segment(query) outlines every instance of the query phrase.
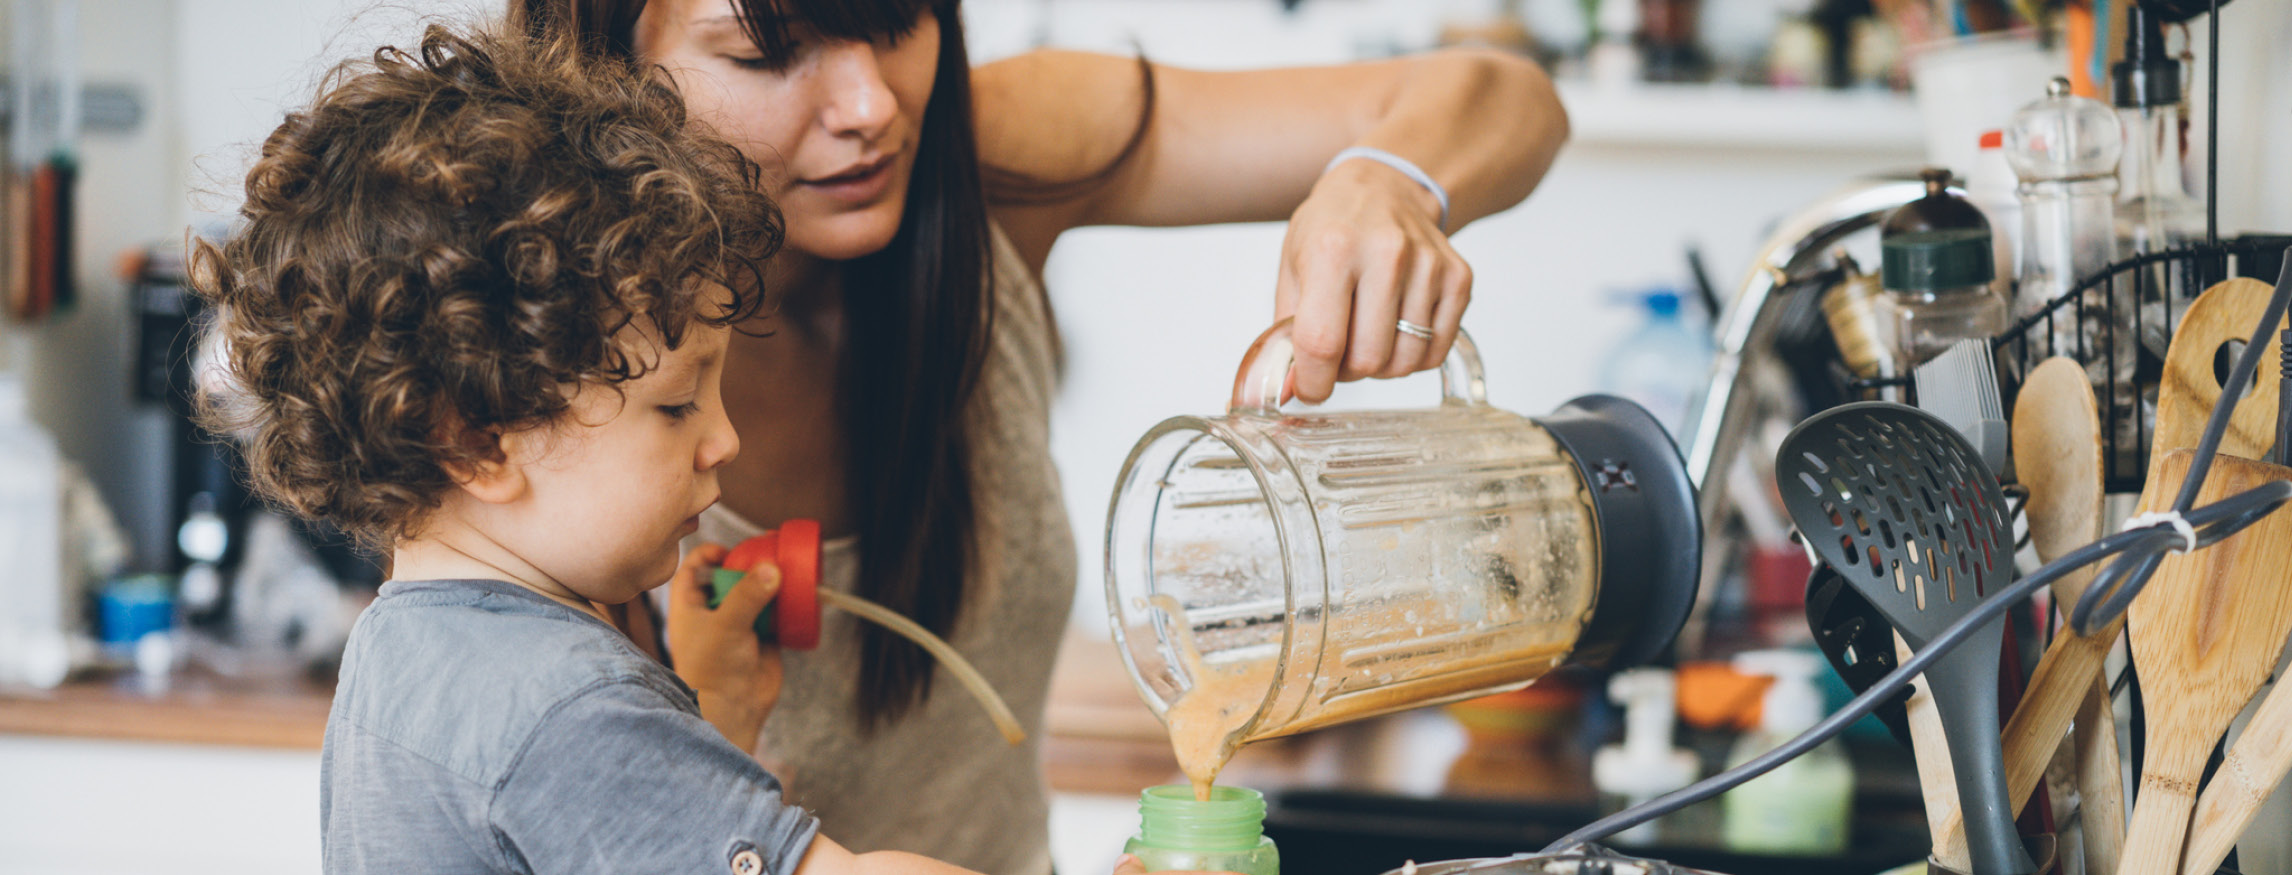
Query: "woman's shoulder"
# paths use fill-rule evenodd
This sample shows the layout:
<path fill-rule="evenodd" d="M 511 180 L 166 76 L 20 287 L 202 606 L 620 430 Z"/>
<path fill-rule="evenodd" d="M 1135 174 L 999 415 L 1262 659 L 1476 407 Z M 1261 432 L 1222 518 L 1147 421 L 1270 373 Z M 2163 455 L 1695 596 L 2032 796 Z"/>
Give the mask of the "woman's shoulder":
<path fill-rule="evenodd" d="M 1120 151 L 1136 128 L 1143 93 L 1139 59 L 1077 51 L 1044 49 L 1025 53 L 972 69 L 972 98 L 981 158 L 987 164 L 1053 180 L 1081 178 L 1097 170 Z"/>
<path fill-rule="evenodd" d="M 1081 222 L 1097 199 L 1124 186 L 1126 173 L 1141 162 L 1135 160 L 1152 113 L 1148 110 L 1150 69 L 1142 59 L 1064 50 L 1038 50 L 973 68 L 972 97 L 979 159 L 988 182 L 993 213 L 1031 266 L 1039 269 L 1057 235 Z"/>

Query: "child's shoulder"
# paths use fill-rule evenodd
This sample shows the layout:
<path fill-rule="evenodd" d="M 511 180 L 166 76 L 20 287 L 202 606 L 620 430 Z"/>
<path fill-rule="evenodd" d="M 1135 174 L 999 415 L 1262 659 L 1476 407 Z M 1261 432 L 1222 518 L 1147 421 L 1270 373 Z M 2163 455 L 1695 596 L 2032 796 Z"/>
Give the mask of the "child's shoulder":
<path fill-rule="evenodd" d="M 391 582 L 358 621 L 347 645 L 330 723 L 391 744 L 478 784 L 492 784 L 513 762 L 519 749 L 551 710 L 604 687 L 629 687 L 666 708 L 694 710 L 689 691 L 664 667 L 636 651 L 620 633 L 589 617 L 511 584 L 492 581 Z"/>

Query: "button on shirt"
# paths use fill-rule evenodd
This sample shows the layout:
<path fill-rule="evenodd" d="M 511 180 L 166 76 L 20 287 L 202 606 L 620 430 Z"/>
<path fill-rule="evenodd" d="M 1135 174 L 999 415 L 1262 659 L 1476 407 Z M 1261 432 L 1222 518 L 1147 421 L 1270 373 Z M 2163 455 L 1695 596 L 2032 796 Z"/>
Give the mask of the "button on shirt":
<path fill-rule="evenodd" d="M 701 718 L 692 690 L 599 620 L 513 584 L 495 581 L 392 581 L 352 630 L 326 732 L 320 781 L 324 869 L 330 873 L 682 873 L 786 875 L 796 868 L 818 828 L 815 818 L 783 800 L 780 782 Z"/>

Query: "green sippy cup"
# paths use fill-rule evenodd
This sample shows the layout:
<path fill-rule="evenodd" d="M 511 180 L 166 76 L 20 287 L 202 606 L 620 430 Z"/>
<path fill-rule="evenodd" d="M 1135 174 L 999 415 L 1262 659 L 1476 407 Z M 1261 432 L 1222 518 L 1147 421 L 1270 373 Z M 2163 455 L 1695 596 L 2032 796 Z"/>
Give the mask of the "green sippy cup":
<path fill-rule="evenodd" d="M 1185 870 L 1236 872 L 1242 875 L 1279 875 L 1279 854 L 1273 841 L 1261 833 L 1267 807 L 1263 795 L 1254 789 L 1226 786 L 1213 787 L 1209 801 L 1198 801 L 1189 785 L 1164 785 L 1143 790 L 1140 801 L 1141 831 L 1125 845 L 1125 852 L 1139 857 L 1148 871 Z"/>

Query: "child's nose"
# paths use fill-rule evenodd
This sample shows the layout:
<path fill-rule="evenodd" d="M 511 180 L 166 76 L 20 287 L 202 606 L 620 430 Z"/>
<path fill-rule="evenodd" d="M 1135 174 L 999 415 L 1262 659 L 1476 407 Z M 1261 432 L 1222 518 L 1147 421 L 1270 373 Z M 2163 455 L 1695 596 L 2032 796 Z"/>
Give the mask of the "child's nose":
<path fill-rule="evenodd" d="M 728 417 L 718 406 L 718 412 L 712 418 L 711 426 L 701 445 L 696 461 L 698 470 L 706 471 L 722 466 L 737 457 L 741 447 L 739 438 Z"/>

